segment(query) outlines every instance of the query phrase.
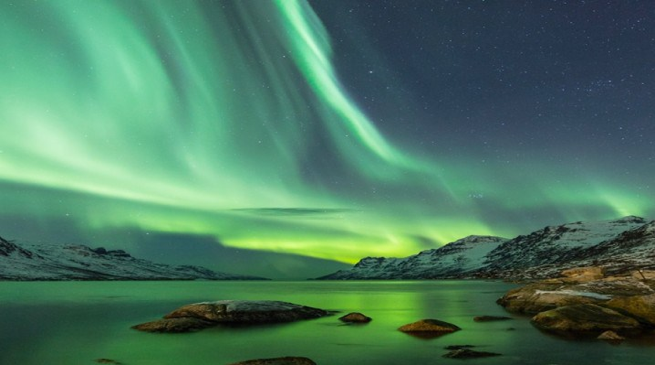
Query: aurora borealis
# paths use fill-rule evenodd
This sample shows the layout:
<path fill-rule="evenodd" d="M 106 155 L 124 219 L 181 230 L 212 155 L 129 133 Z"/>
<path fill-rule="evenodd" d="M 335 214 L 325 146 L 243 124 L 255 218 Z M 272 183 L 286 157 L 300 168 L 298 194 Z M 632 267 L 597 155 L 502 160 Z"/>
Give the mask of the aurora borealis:
<path fill-rule="evenodd" d="M 633 215 L 655 218 L 655 95 L 655 5 L 648 1 L 523 2 L 521 6 L 508 2 L 313 0 L 138 1 L 130 0 L 1 1 L 0 5 L 0 206 L 0 235 L 6 238 L 57 243 L 70 241 L 136 250 L 150 236 L 198 237 L 233 248 L 295 254 L 352 263 L 365 256 L 405 256 L 472 234 L 489 234 L 510 237 L 550 224 Z M 189 257 L 197 247 L 191 238 L 179 242 Z"/>

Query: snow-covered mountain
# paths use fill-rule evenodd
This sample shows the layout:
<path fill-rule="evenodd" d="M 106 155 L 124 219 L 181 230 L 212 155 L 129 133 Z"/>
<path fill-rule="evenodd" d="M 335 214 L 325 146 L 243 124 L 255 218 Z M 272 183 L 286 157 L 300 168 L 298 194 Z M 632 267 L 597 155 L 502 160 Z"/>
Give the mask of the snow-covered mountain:
<path fill-rule="evenodd" d="M 508 240 L 504 238 L 489 236 L 469 236 L 441 247 L 420 252 L 419 254 L 403 258 L 368 257 L 361 260 L 350 270 L 342 270 L 319 279 L 339 280 L 344 279 L 423 279 L 459 277 L 463 274 L 480 268 L 484 263 L 488 254 L 499 247 L 503 243 Z"/>
<path fill-rule="evenodd" d="M 107 250 L 103 248 L 94 249 L 81 245 L 54 246 L 56 245 L 29 246 L 25 245 L 21 246 L 0 237 L 0 280 L 17 280 L 21 281 L 38 280 L 191 280 L 199 279 L 208 280 L 247 280 L 260 278 L 222 273 L 213 271 L 202 267 L 186 265 L 176 266 L 155 263 L 150 261 L 136 258 L 122 250 Z"/>
<path fill-rule="evenodd" d="M 522 235 L 509 240 L 496 237 L 470 236 L 433 250 L 424 251 L 416 255 L 405 258 L 364 258 L 350 270 L 344 270 L 319 278 L 328 280 L 387 279 L 477 278 L 507 278 L 512 279 L 553 277 L 566 268 L 594 265 L 602 265 L 612 271 L 624 271 L 640 268 L 655 268 L 655 221 L 649 222 L 642 218 L 630 216 L 616 220 L 592 222 L 577 222 L 556 226 L 549 226 L 526 235 Z"/>

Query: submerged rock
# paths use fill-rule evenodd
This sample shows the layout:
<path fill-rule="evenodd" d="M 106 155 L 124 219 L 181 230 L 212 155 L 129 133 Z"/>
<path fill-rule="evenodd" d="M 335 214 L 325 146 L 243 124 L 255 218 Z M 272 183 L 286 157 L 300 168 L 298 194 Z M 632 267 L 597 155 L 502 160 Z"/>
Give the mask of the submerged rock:
<path fill-rule="evenodd" d="M 442 356 L 446 358 L 464 359 L 475 358 L 489 357 L 498 356 L 502 355 L 498 353 L 489 352 L 477 351 L 466 348 L 457 349 L 450 352 Z"/>
<path fill-rule="evenodd" d="M 97 363 L 106 364 L 122 365 L 122 363 L 115 360 L 104 358 L 100 358 L 95 360 Z"/>
<path fill-rule="evenodd" d="M 481 322 L 500 321 L 509 320 L 513 319 L 511 317 L 501 316 L 489 316 L 486 315 L 482 316 L 478 316 L 474 317 L 474 321 L 477 322 Z"/>
<path fill-rule="evenodd" d="M 164 319 L 137 325 L 131 328 L 143 331 L 152 332 L 187 332 L 223 324 L 239 324 L 248 325 L 266 323 L 286 322 L 323 317 L 330 313 L 321 309 L 280 301 L 250 301 L 222 300 L 224 301 L 205 302 L 186 305 L 175 310 L 164 316 Z"/>
<path fill-rule="evenodd" d="M 398 328 L 399 331 L 419 337 L 431 338 L 460 330 L 461 328 L 453 324 L 435 319 L 425 319 L 405 325 Z"/>
<path fill-rule="evenodd" d="M 468 349 L 476 347 L 473 345 L 451 345 L 444 348 L 447 350 L 453 350 Z"/>
<path fill-rule="evenodd" d="M 572 334 L 598 333 L 609 330 L 627 332 L 625 331 L 634 332 L 639 330 L 641 326 L 635 319 L 625 316 L 611 309 L 591 304 L 583 304 L 579 305 L 567 306 L 539 313 L 532 318 L 532 323 L 537 327 L 544 330 L 558 332 L 564 332 Z"/>
<path fill-rule="evenodd" d="M 373 319 L 361 313 L 356 312 L 352 312 L 339 318 L 341 321 L 349 323 L 367 323 L 369 322 Z"/>
<path fill-rule="evenodd" d="M 231 364 L 229 365 L 316 365 L 316 363 L 310 359 L 305 357 L 280 357 L 282 358 L 259 359 L 243 361 Z"/>

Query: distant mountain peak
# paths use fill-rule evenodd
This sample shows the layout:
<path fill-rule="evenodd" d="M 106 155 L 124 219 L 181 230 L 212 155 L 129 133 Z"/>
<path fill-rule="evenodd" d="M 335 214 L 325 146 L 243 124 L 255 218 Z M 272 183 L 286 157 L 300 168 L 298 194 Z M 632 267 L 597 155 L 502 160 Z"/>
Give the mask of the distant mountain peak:
<path fill-rule="evenodd" d="M 613 221 L 611 222 L 622 223 L 629 223 L 644 224 L 648 221 L 647 220 L 641 217 L 636 216 L 632 215 L 628 215 L 628 216 L 623 217 Z"/>
<path fill-rule="evenodd" d="M 108 250 L 101 247 L 94 249 L 84 245 L 66 245 L 62 246 L 52 245 L 31 246 L 27 249 L 0 237 L 0 280 L 18 280 L 22 281 L 37 280 L 188 280 L 202 279 L 207 280 L 247 280 L 260 278 L 229 274 L 217 272 L 201 267 L 188 265 L 176 266 L 157 263 L 146 260 L 135 258 L 123 250 Z"/>

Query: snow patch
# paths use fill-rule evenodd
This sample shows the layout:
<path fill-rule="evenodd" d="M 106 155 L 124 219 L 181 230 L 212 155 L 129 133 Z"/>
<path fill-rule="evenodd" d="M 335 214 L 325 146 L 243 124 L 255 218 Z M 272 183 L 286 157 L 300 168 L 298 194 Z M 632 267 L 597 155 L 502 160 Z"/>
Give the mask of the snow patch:
<path fill-rule="evenodd" d="M 570 290 L 548 291 L 538 290 L 534 292 L 536 295 L 549 294 L 569 295 L 574 296 L 588 297 L 603 300 L 608 300 L 613 297 L 610 295 L 588 292 Z"/>

